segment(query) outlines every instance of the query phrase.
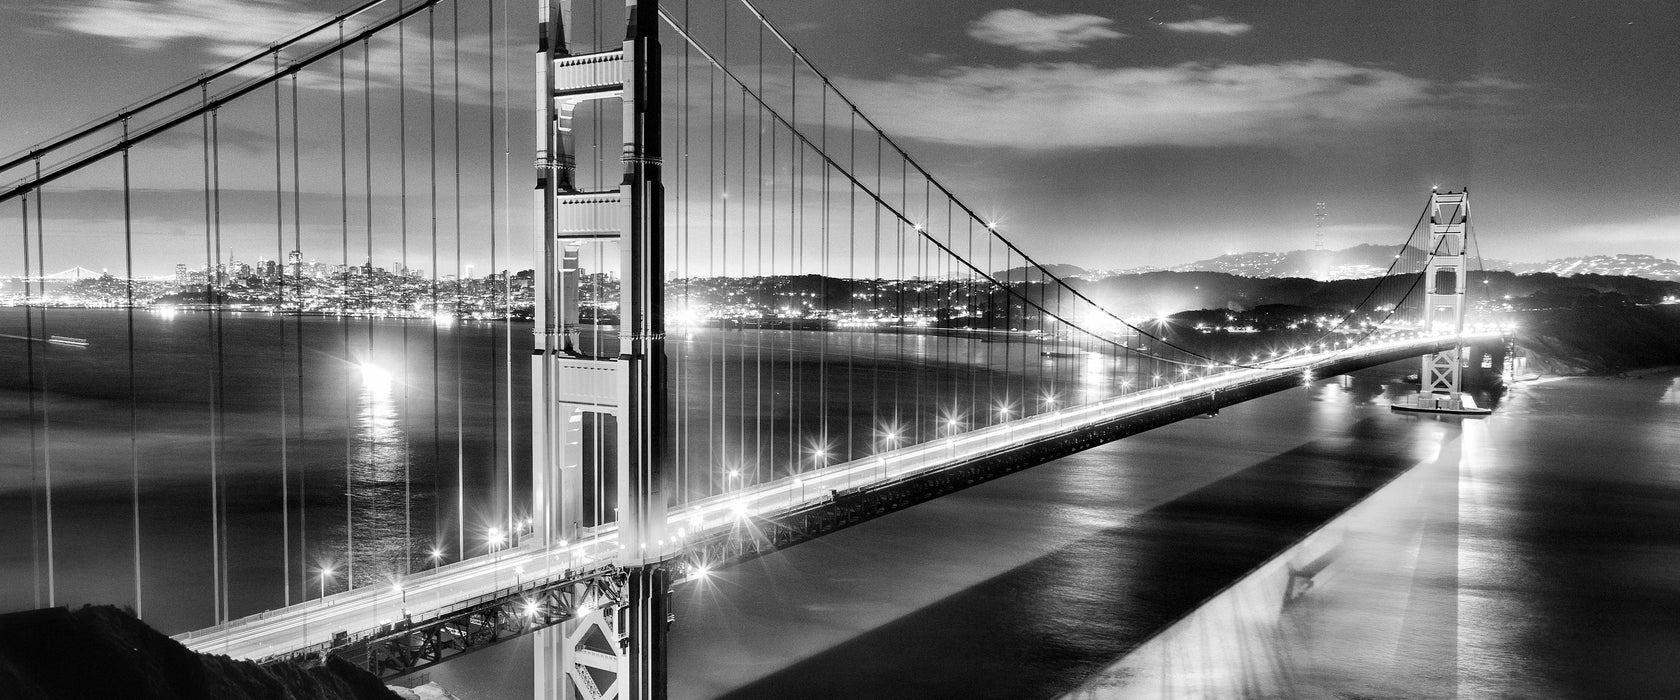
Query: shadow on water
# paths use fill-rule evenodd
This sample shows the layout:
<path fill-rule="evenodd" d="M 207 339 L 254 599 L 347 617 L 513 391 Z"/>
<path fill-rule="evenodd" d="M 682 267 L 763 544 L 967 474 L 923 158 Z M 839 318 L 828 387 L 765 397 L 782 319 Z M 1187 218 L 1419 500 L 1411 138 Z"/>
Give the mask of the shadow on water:
<path fill-rule="evenodd" d="M 1068 692 L 1272 557 L 1418 463 L 1410 430 L 1396 433 L 1377 418 L 1367 418 L 1351 426 L 1344 438 L 1317 440 L 1273 457 L 1135 517 L 1126 524 L 1102 530 L 729 693 L 726 698 L 987 697 L 1053 697 Z"/>

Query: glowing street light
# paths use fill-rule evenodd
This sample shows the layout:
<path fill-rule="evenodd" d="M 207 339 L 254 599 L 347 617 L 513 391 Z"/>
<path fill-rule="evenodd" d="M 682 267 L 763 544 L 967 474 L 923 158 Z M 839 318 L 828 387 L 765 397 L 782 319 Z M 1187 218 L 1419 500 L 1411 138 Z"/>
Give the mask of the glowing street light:
<path fill-rule="evenodd" d="M 332 567 L 328 566 L 323 566 L 320 571 L 320 597 L 325 598 L 325 587 L 327 579 L 333 577 L 334 571 Z"/>

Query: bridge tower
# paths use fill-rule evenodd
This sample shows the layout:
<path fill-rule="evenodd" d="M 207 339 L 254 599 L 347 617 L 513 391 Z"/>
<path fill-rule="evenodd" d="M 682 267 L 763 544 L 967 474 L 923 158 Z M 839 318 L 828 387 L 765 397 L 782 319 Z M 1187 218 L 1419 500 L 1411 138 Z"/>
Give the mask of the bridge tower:
<path fill-rule="evenodd" d="M 585 698 L 664 699 L 668 594 L 675 543 L 665 539 L 667 447 L 663 430 L 667 413 L 663 305 L 663 189 L 660 178 L 660 54 L 656 1 L 626 0 L 627 29 L 622 48 L 574 55 L 568 48 L 572 0 L 541 0 L 537 60 L 541 113 L 536 194 L 541 233 L 536 342 L 533 354 L 533 536 L 572 569 L 600 574 L 561 594 L 571 619 L 536 633 L 534 698 L 550 700 Z M 622 105 L 621 182 L 616 188 L 590 192 L 579 187 L 576 154 L 595 152 L 575 145 L 574 109 L 586 101 L 617 99 Z M 580 330 L 580 250 L 586 246 L 617 251 L 621 295 L 617 347 L 583 347 Z M 566 553 L 563 545 L 610 523 L 589 520 L 590 504 L 599 513 L 617 513 L 618 556 L 588 560 Z M 585 472 L 598 492 L 617 493 L 612 509 L 585 502 Z M 585 450 L 585 430 L 616 450 Z"/>
<path fill-rule="evenodd" d="M 1468 189 L 1457 192 L 1432 191 L 1429 210 L 1430 218 L 1429 258 L 1424 273 L 1424 306 L 1422 320 L 1424 332 L 1432 334 L 1450 333 L 1456 338 L 1462 336 L 1466 306 L 1467 278 L 1467 251 L 1469 216 Z M 1420 372 L 1421 389 L 1413 403 L 1393 405 L 1398 411 L 1465 414 L 1486 414 L 1490 410 L 1477 407 L 1472 398 L 1463 394 L 1461 388 L 1462 359 L 1466 349 L 1462 341 L 1457 341 L 1452 348 L 1423 356 Z"/>

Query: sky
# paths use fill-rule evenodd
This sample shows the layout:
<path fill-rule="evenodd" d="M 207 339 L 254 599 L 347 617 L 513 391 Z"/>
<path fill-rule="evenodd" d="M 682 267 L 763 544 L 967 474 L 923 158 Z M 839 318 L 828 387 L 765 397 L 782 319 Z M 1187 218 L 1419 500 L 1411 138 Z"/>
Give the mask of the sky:
<path fill-rule="evenodd" d="M 969 203 L 998 219 L 1001 230 L 1040 260 L 1112 268 L 1178 264 L 1230 252 L 1311 248 L 1317 203 L 1325 203 L 1324 239 L 1331 249 L 1366 243 L 1398 244 L 1412 227 L 1431 187 L 1470 188 L 1476 233 L 1487 257 L 1528 262 L 1575 255 L 1635 253 L 1680 259 L 1680 255 L 1680 3 L 1634 0 L 1551 2 L 1530 0 L 1238 2 L 883 0 L 759 0 L 761 10 L 883 128 Z M 348 4 L 273 0 L 9 0 L 0 10 L 0 152 L 11 153 L 181 81 Z M 512 17 L 517 33 L 528 33 L 526 1 L 505 0 Z M 667 9 L 701 11 L 714 0 L 666 0 Z M 529 57 L 514 56 L 509 63 L 524 72 Z"/>

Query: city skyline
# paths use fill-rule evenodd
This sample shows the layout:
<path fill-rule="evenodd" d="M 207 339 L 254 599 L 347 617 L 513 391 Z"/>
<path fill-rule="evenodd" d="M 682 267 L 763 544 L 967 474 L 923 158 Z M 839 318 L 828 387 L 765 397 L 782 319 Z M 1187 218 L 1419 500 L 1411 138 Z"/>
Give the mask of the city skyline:
<path fill-rule="evenodd" d="M 1648 3 L 1559 3 L 1532 11 L 1523 3 L 1484 3 L 1422 7 L 1404 3 L 1346 8 L 1333 3 L 1152 5 L 928 2 L 887 14 L 885 4 L 838 8 L 769 0 L 761 8 L 870 115 L 932 171 L 1037 257 L 1048 262 L 1091 261 L 1100 268 L 1167 266 L 1234 252 L 1295 250 L 1312 247 L 1317 202 L 1326 202 L 1325 241 L 1330 248 L 1396 239 L 1414 219 L 1416 205 L 1431 185 L 1475 189 L 1484 254 L 1532 262 L 1572 255 L 1630 253 L 1680 259 L 1680 210 L 1666 176 L 1680 166 L 1680 144 L 1667 137 L 1680 106 L 1667 66 L 1680 60 L 1668 36 L 1680 23 L 1680 8 Z M 0 78 L 8 127 L 0 151 L 17 152 L 79 122 L 167 87 L 176 77 L 219 65 L 258 46 L 258 33 L 281 35 L 339 8 L 336 4 L 172 0 L 139 12 L 135 4 L 104 0 L 69 8 L 42 2 L 5 7 L 9 70 Z M 502 262 L 470 249 L 479 269 L 530 267 L 529 211 L 514 205 L 500 231 Z M 530 176 L 522 156 L 468 164 L 522 196 Z M 526 105 L 528 55 L 506 56 L 500 105 Z M 228 187 L 228 212 L 271 205 L 272 193 Z M 264 31 L 229 39 L 218 24 L 234 18 Z M 527 129 L 517 122 L 509 131 L 512 154 L 528 152 Z M 521 8 L 509 6 L 505 18 L 517 36 L 530 23 Z M 77 193 L 60 189 L 48 201 L 75 206 Z M 141 230 L 146 236 L 188 236 L 166 228 Z M 230 235 L 260 239 L 229 224 Z"/>

